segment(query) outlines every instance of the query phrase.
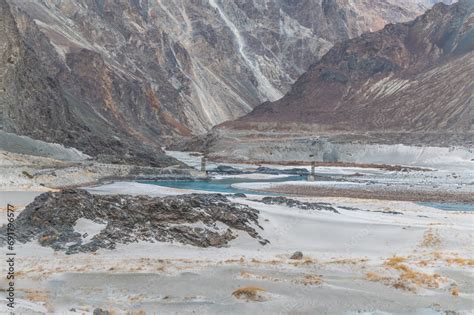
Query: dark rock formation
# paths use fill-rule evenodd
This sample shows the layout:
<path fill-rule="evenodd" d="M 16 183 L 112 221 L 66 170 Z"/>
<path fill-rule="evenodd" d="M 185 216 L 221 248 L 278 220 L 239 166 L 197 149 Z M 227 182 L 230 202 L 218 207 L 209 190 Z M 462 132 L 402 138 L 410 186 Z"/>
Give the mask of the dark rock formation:
<path fill-rule="evenodd" d="M 258 173 L 267 174 L 278 175 L 282 174 L 289 175 L 297 175 L 304 176 L 309 175 L 309 171 L 306 169 L 299 168 L 283 169 L 277 169 L 266 167 L 258 167 L 255 172 Z"/>
<path fill-rule="evenodd" d="M 303 259 L 303 253 L 301 251 L 297 251 L 295 252 L 294 252 L 290 258 L 291 259 L 295 260 L 299 260 Z"/>
<path fill-rule="evenodd" d="M 17 241 L 23 243 L 37 240 L 42 245 L 71 254 L 81 252 L 95 251 L 101 248 L 113 249 L 118 244 L 124 244 L 141 241 L 177 242 L 202 247 L 220 247 L 237 237 L 235 230 L 246 232 L 264 246 L 268 241 L 259 236 L 254 227 L 260 228 L 258 221 L 258 211 L 249 207 L 229 201 L 225 196 L 218 194 L 192 194 L 173 197 L 155 198 L 144 196 L 114 195 L 93 195 L 83 190 L 65 190 L 60 192 L 48 192 L 37 197 L 18 217 L 15 223 L 15 235 Z M 83 243 L 85 236 L 73 230 L 79 218 L 88 219 L 98 223 L 106 224 L 103 230 L 91 238 L 89 242 Z M 6 227 L 1 227 L 0 232 L 1 241 L 5 240 Z"/>
<path fill-rule="evenodd" d="M 243 172 L 242 170 L 226 165 L 218 165 L 217 167 L 209 171 L 212 173 L 215 173 L 233 175 L 242 174 Z"/>
<path fill-rule="evenodd" d="M 339 213 L 336 208 L 334 208 L 331 204 L 327 203 L 320 202 L 314 203 L 306 202 L 302 202 L 298 200 L 288 198 L 279 196 L 275 197 L 265 197 L 261 199 L 261 203 L 270 204 L 283 205 L 288 207 L 297 208 L 305 210 L 323 210 L 330 211 L 335 213 Z"/>

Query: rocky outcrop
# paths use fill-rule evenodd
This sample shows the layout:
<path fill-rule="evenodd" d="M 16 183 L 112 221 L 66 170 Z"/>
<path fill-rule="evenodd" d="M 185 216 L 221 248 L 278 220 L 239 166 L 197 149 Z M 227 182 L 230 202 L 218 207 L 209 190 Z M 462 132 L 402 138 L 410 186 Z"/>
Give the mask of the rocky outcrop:
<path fill-rule="evenodd" d="M 230 135 L 235 143 L 235 138 L 248 139 L 268 136 L 275 130 L 286 134 L 279 137 L 308 135 L 330 137 L 332 143 L 351 143 L 364 142 L 390 144 L 397 143 L 443 145 L 472 145 L 474 113 L 474 84 L 471 78 L 474 74 L 474 30 L 473 17 L 474 3 L 469 0 L 464 0 L 450 6 L 439 4 L 425 14 L 411 22 L 388 25 L 382 30 L 336 44 L 321 60 L 313 65 L 293 86 L 290 92 L 278 101 L 261 104 L 249 114 L 236 121 L 225 123 L 219 127 L 219 132 Z"/>
<path fill-rule="evenodd" d="M 6 0 L 0 0 L 0 35 L 2 39 L 0 46 L 0 97 L 1 129 L 7 132 L 49 142 L 57 143 L 76 148 L 93 157 L 98 157 L 104 162 L 136 164 L 154 166 L 168 166 L 180 163 L 164 154 L 160 147 L 160 140 L 146 138 L 146 133 L 131 125 L 129 119 L 118 115 L 114 119 L 109 118 L 117 113 L 113 111 L 115 104 L 113 98 L 115 94 L 106 94 L 111 91 L 134 96 L 122 86 L 112 88 L 102 93 L 107 95 L 103 100 L 98 96 L 93 100 L 87 97 L 88 92 L 94 93 L 105 84 L 116 85 L 114 78 L 107 77 L 107 70 L 101 67 L 101 57 L 81 51 L 83 60 L 92 61 L 87 69 L 92 77 L 101 72 L 103 77 L 91 82 L 89 86 L 83 87 L 76 78 L 80 76 L 79 66 L 71 62 L 68 66 L 62 63 L 54 48 L 30 17 L 20 11 L 15 11 L 15 18 Z M 137 111 L 130 105 L 140 103 L 131 101 L 127 106 L 128 110 Z M 141 126 L 141 121 L 135 121 L 135 126 Z M 150 129 L 149 138 L 154 133 Z M 113 112 L 110 116 L 104 112 Z"/>
<path fill-rule="evenodd" d="M 218 194 L 196 194 L 157 198 L 145 196 L 113 195 L 93 195 L 83 190 L 65 190 L 60 192 L 48 192 L 39 196 L 21 212 L 15 222 L 15 233 L 16 241 L 23 243 L 37 240 L 42 245 L 71 254 L 79 252 L 95 251 L 101 248 L 113 249 L 118 244 L 125 244 L 141 241 L 177 242 L 202 247 L 221 247 L 237 237 L 237 231 L 244 231 L 263 245 L 269 242 L 259 235 L 258 211 L 249 207 L 229 201 L 225 196 Z M 103 225 L 94 235 L 80 234 L 77 223 L 86 220 L 92 226 Z M 5 226 L 0 229 L 0 239 L 5 242 L 7 230 Z"/>

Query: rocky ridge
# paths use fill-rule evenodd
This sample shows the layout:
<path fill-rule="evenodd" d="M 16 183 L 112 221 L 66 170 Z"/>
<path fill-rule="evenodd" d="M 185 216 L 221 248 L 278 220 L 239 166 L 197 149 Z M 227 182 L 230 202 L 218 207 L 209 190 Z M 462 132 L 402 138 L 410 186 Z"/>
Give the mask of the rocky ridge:
<path fill-rule="evenodd" d="M 474 113 L 473 84 L 471 78 L 474 73 L 474 1 L 463 0 L 450 6 L 439 4 L 425 14 L 408 23 L 388 25 L 381 31 L 365 34 L 360 37 L 336 44 L 324 57 L 299 78 L 287 95 L 278 101 L 261 104 L 249 114 L 235 121 L 225 123 L 219 127 L 224 133 L 242 130 L 259 132 L 277 130 L 285 132 L 339 137 L 338 142 L 344 141 L 344 134 L 349 138 L 358 136 L 369 138 L 380 138 L 382 143 L 408 143 L 413 139 L 422 144 L 446 145 L 452 139 L 451 144 L 472 144 Z"/>

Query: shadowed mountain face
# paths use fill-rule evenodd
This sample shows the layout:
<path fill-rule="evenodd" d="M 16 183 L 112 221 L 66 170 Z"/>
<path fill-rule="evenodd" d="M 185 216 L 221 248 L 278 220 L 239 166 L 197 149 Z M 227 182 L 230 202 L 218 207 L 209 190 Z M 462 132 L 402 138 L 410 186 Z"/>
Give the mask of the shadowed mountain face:
<path fill-rule="evenodd" d="M 249 114 L 236 121 L 223 124 L 222 128 L 255 129 L 257 125 L 261 129 L 298 130 L 326 134 L 348 133 L 361 134 L 368 132 L 380 133 L 451 134 L 472 142 L 474 114 L 474 16 L 474 1 L 468 0 L 449 6 L 439 3 L 430 11 L 411 22 L 386 26 L 383 30 L 337 44 L 317 63 L 298 79 L 288 94 L 279 101 L 260 105 Z M 444 139 L 434 138 L 433 142 L 440 142 Z"/>
<path fill-rule="evenodd" d="M 140 101 L 149 98 L 153 98 L 153 94 L 148 95 L 140 89 L 134 90 L 133 82 L 125 80 L 106 66 L 99 54 L 86 50 L 80 50 L 76 53 L 67 55 L 67 64 L 63 64 L 50 42 L 27 15 L 17 11 L 15 17 L 6 1 L 0 0 L 0 32 L 2 40 L 0 44 L 0 97 L 1 127 L 3 131 L 31 137 L 49 142 L 54 142 L 77 148 L 105 162 L 137 164 L 155 166 L 166 166 L 180 163 L 166 156 L 153 138 L 155 134 L 163 132 L 179 132 L 179 125 L 176 129 L 169 128 L 165 116 L 160 114 L 160 110 Z M 125 116 L 126 112 L 135 114 Z M 89 61 L 81 63 L 80 59 Z"/>
<path fill-rule="evenodd" d="M 320 1 L 256 0 L 223 1 L 219 0 L 198 1 L 132 0 L 53 0 L 0 0 L 0 35 L 3 40 L 0 44 L 0 79 L 2 127 L 5 131 L 75 147 L 93 156 L 99 156 L 108 161 L 130 161 L 159 164 L 154 158 L 161 154 L 160 147 L 171 139 L 203 132 L 218 123 L 241 116 L 263 101 L 274 101 L 286 93 L 293 82 L 337 42 L 357 36 L 366 31 L 381 29 L 386 23 L 413 19 L 431 5 L 431 0 L 393 0 L 371 1 L 324 0 Z"/>

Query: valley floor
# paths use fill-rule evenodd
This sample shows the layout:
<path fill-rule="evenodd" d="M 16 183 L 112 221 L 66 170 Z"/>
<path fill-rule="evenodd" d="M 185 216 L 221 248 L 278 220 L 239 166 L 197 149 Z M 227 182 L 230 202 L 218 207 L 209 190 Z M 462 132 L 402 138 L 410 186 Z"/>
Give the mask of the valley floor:
<path fill-rule="evenodd" d="M 472 315 L 474 307 L 473 255 L 474 219 L 472 211 L 446 211 L 409 201 L 366 199 L 342 195 L 330 197 L 298 196 L 287 197 L 303 202 L 325 202 L 338 211 L 308 210 L 286 204 L 268 204 L 261 202 L 264 196 L 250 194 L 231 199 L 260 211 L 258 233 L 271 243 L 264 246 L 243 232 L 225 248 L 201 248 L 175 243 L 137 243 L 119 246 L 114 250 L 102 249 L 92 254 L 81 253 L 69 255 L 41 246 L 36 242 L 16 245 L 16 282 L 17 313 L 38 313 L 91 314 L 97 307 L 120 314 L 128 311 L 164 314 L 214 314 L 218 313 L 235 314 L 384 314 L 444 314 L 445 310 Z M 192 193 L 196 191 L 131 182 L 117 182 L 88 188 L 90 192 L 98 194 L 144 194 L 159 196 Z M 375 188 L 382 182 L 391 184 L 405 174 L 398 172 L 383 174 L 381 170 L 341 168 L 320 168 L 319 172 L 331 176 L 325 185 L 347 185 L 347 179 L 354 181 L 353 173 L 365 173 L 359 180 L 371 179 Z M 430 187 L 432 181 L 467 193 L 472 192 L 472 179 L 462 172 L 454 177 L 442 172 L 426 174 L 406 174 L 417 186 Z M 9 202 L 18 206 L 18 212 L 39 193 L 21 191 L 14 194 L 6 193 L 0 194 L 2 204 Z M 271 185 L 286 187 L 295 183 L 277 183 L 233 184 L 250 189 Z M 190 164 L 198 164 L 199 158 L 174 152 Z M 302 259 L 290 259 L 294 251 L 302 251 Z M 6 223 L 6 209 L 2 208 L 1 223 Z M 95 225 L 82 227 L 93 235 Z M 270 175 L 259 175 L 259 179 L 274 178 Z M 333 176 L 345 180 L 333 182 Z M 1 254 L 5 256 L 6 248 L 1 248 Z"/>

